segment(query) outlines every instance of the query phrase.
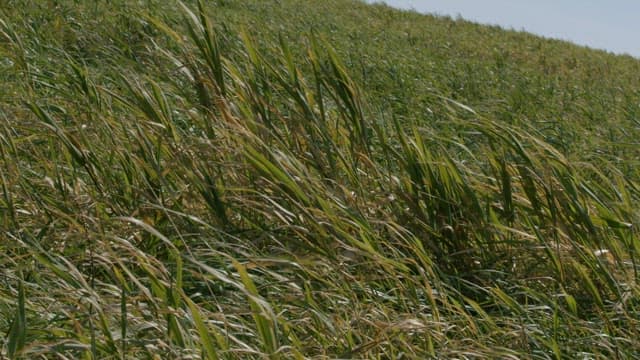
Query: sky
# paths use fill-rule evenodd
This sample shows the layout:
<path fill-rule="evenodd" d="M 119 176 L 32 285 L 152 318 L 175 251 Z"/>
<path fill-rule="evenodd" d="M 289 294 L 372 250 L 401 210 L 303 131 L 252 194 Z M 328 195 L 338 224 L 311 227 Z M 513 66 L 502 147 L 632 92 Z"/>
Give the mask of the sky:
<path fill-rule="evenodd" d="M 459 15 L 465 19 L 487 24 L 495 24 L 507 28 L 526 31 L 547 37 L 568 40 L 578 44 L 622 54 L 629 54 L 640 58 L 640 0 L 383 0 L 365 0 L 369 2 L 385 2 L 390 6 L 455 17 Z"/>

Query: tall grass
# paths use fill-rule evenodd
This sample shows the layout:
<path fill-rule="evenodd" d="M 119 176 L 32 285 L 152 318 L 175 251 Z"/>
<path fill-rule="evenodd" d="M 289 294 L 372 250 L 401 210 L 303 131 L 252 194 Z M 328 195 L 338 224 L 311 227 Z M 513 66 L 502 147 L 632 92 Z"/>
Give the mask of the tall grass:
<path fill-rule="evenodd" d="M 576 163 L 549 141 L 548 129 L 495 118 L 469 106 L 445 90 L 424 95 L 447 123 L 409 120 L 379 107 L 322 34 L 310 32 L 303 48 L 293 48 L 288 39 L 264 43 L 251 31 L 213 23 L 204 1 L 194 6 L 180 4 L 182 26 L 178 27 L 158 9 L 138 14 L 144 21 L 137 33 L 148 45 L 83 49 L 113 57 L 96 68 L 72 48 L 41 44 L 30 31 L 19 33 L 5 19 L 2 23 L 2 53 L 14 63 L 2 80 L 14 86 L 15 99 L 2 101 L 0 142 L 2 251 L 3 286 L 0 290 L 0 327 L 6 333 L 1 354 L 10 358 L 478 358 L 634 358 L 639 354 L 637 305 L 638 185 L 627 159 L 616 160 L 608 151 Z M 56 54 L 53 65 L 31 55 Z"/>

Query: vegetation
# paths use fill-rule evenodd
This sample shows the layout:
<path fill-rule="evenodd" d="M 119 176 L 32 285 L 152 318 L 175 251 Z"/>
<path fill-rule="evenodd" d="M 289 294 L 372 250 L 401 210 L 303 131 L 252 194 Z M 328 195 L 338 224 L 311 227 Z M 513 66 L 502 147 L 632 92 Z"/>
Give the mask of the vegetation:
<path fill-rule="evenodd" d="M 346 0 L 269 0 L 184 2 L 118 0 L 103 2 L 5 0 L 0 6 L 0 264 L 3 285 L 0 289 L 1 358 L 161 359 L 308 358 L 586 358 L 637 358 L 640 354 L 639 221 L 640 61 L 517 32 Z"/>

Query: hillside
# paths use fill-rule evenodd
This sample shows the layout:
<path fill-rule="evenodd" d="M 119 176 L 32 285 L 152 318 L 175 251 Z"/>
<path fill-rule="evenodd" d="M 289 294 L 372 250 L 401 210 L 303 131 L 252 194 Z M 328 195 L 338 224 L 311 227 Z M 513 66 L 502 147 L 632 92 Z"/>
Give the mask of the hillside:
<path fill-rule="evenodd" d="M 122 0 L 103 2 L 6 0 L 0 3 L 0 263 L 4 286 L 0 287 L 0 358 L 226 359 L 231 358 L 636 358 L 640 356 L 638 278 L 640 171 L 640 60 L 513 31 L 348 0 L 144 1 Z"/>

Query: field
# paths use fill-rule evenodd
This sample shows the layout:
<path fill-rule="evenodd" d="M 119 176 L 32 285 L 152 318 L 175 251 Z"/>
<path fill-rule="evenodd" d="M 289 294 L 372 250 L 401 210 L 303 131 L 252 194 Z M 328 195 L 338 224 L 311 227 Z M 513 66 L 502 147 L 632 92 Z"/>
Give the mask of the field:
<path fill-rule="evenodd" d="M 143 1 L 7 0 L 0 2 L 0 271 L 0 359 L 328 359 L 341 358 L 420 359 L 428 358 L 640 359 L 640 263 L 640 60 L 518 32 L 349 0 Z"/>

